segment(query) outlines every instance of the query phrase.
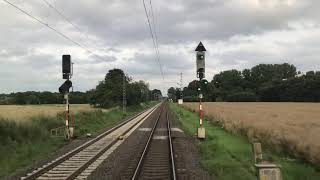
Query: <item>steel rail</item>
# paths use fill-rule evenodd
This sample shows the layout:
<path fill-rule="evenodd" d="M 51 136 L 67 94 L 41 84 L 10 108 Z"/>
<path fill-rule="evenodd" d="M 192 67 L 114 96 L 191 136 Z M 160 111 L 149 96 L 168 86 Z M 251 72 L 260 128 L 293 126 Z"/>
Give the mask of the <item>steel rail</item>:
<path fill-rule="evenodd" d="M 151 131 L 146 144 L 140 158 L 138 163 L 135 169 L 135 171 L 131 179 L 133 180 L 137 180 L 141 170 L 143 162 L 145 159 L 145 157 L 150 146 L 154 133 L 160 118 L 163 110 L 163 107 L 162 107 L 160 112 L 155 123 L 154 124 Z"/>
<path fill-rule="evenodd" d="M 171 132 L 171 126 L 168 114 L 168 111 L 166 114 L 167 122 L 168 136 L 169 140 L 170 154 L 171 169 L 172 173 L 171 176 L 173 180 L 176 180 L 176 174 L 175 167 L 174 154 L 172 141 Z"/>
<path fill-rule="evenodd" d="M 155 131 L 159 121 L 164 108 L 162 106 L 162 108 L 156 121 L 153 126 L 149 136 L 143 152 L 135 169 L 135 171 L 131 179 L 133 180 L 137 180 L 139 177 L 141 171 L 142 165 L 145 159 L 147 153 L 150 147 L 151 142 Z M 171 179 L 176 180 L 176 174 L 174 158 L 173 148 L 171 132 L 171 127 L 168 114 L 166 111 L 167 129 L 169 142 L 169 146 L 168 148 L 170 149 L 169 154 L 171 168 Z"/>
<path fill-rule="evenodd" d="M 117 139 L 114 139 L 109 145 L 102 149 L 101 149 L 99 153 L 94 156 L 82 166 L 71 174 L 72 175 L 68 176 L 66 180 L 71 180 L 75 178 L 84 170 L 91 164 L 95 161 L 105 152 L 117 142 L 119 141 L 118 137 Z M 142 119 L 143 119 L 151 113 L 154 111 L 149 111 L 151 112 L 142 117 L 140 121 L 138 121 L 131 126 L 125 131 L 119 136 L 121 136 L 125 135 L 128 132 L 138 124 L 139 124 Z"/>
<path fill-rule="evenodd" d="M 54 160 L 48 164 L 36 170 L 31 173 L 27 174 L 27 176 L 20 178 L 26 180 L 31 180 L 35 179 L 45 173 L 49 171 L 58 165 L 62 163 L 71 157 L 75 155 L 91 145 L 100 140 L 104 137 L 131 121 L 148 110 L 152 109 L 150 112 L 142 117 L 141 120 L 143 119 L 155 110 L 158 106 L 155 106 L 155 107 L 145 110 L 137 114 L 122 122 L 108 130 L 104 132 L 95 138 L 87 142 L 75 149 L 70 152 L 63 155 Z M 98 154 L 93 157 L 87 162 L 73 173 L 66 179 L 73 179 L 85 169 L 108 149 L 114 144 L 117 142 L 117 139 L 113 141 L 108 146 L 101 150 Z M 123 133 L 124 134 L 131 130 L 136 124 L 140 122 L 141 121 L 137 121 L 137 123 L 133 124 L 130 128 Z"/>

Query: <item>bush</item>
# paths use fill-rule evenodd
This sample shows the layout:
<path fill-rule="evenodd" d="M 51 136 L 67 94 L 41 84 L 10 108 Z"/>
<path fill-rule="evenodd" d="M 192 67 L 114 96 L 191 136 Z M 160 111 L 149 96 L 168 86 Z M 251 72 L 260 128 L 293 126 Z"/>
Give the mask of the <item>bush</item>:
<path fill-rule="evenodd" d="M 256 102 L 258 99 L 255 93 L 251 92 L 236 92 L 232 93 L 228 95 L 227 96 L 225 100 L 229 102 Z"/>
<path fill-rule="evenodd" d="M 12 142 L 23 143 L 30 142 L 35 142 L 40 141 L 46 139 L 51 136 L 50 135 L 50 129 L 63 125 L 63 122 L 55 118 L 43 117 L 37 117 L 25 122 L 17 122 L 13 120 L 1 119 L 0 120 L 0 142 L 2 145 L 11 144 Z"/>
<path fill-rule="evenodd" d="M 186 96 L 182 99 L 186 102 L 198 102 L 199 100 L 198 96 Z"/>

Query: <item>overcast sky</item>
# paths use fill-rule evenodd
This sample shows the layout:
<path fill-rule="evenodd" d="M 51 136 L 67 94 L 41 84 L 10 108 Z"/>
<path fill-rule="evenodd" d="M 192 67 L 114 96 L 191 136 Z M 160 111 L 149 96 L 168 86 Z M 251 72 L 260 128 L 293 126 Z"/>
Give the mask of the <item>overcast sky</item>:
<path fill-rule="evenodd" d="M 74 90 L 84 91 L 94 88 L 111 68 L 122 68 L 136 80 L 143 80 L 149 83 L 151 88 L 158 88 L 164 92 L 171 86 L 176 86 L 180 78 L 178 73 L 183 72 L 184 85 L 196 78 L 195 71 L 195 56 L 194 49 L 201 40 L 207 49 L 206 58 L 206 79 L 211 81 L 214 74 L 224 70 L 249 68 L 260 63 L 282 63 L 287 62 L 293 64 L 303 72 L 310 70 L 320 70 L 320 63 L 318 57 L 320 50 L 320 1 L 316 0 L 173 0 L 152 0 L 159 43 L 160 58 L 164 74 L 164 81 L 162 79 L 149 31 L 142 0 L 46 0 L 64 14 L 77 28 L 68 23 L 42 0 L 8 0 L 19 7 L 66 35 L 73 40 L 90 50 L 93 54 L 67 40 L 47 27 L 22 13 L 4 1 L 0 1 L 0 11 L 1 15 L 0 28 L 0 93 L 6 93 L 31 90 L 38 91 L 56 91 L 63 81 L 61 77 L 61 54 L 71 54 L 74 65 Z M 146 0 L 147 8 L 150 9 L 149 0 Z"/>

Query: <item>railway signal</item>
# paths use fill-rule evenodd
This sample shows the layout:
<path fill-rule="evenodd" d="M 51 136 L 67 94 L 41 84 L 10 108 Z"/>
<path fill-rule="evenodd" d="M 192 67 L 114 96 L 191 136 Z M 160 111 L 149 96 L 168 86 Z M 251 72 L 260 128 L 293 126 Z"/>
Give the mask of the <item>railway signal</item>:
<path fill-rule="evenodd" d="M 199 121 L 200 127 L 198 128 L 197 135 L 199 139 L 204 139 L 205 137 L 205 128 L 202 126 L 203 122 L 202 102 L 201 103 L 203 96 L 201 92 L 201 84 L 202 80 L 205 76 L 205 52 L 206 50 L 202 42 L 200 42 L 195 50 L 196 52 L 196 74 L 198 79 L 199 77 L 200 87 L 198 88 L 199 92 Z"/>
<path fill-rule="evenodd" d="M 69 140 L 73 135 L 74 128 L 69 126 L 70 112 L 69 97 L 69 93 L 71 86 L 72 88 L 72 83 L 70 80 L 72 76 L 73 73 L 72 68 L 71 56 L 69 55 L 63 55 L 62 58 L 62 78 L 67 80 L 59 87 L 59 92 L 63 94 L 64 94 L 64 99 L 66 100 L 65 119 L 65 136 L 66 140 Z"/>
<path fill-rule="evenodd" d="M 71 71 L 71 56 L 69 55 L 63 55 L 62 58 L 62 71 L 63 79 L 70 79 Z"/>
<path fill-rule="evenodd" d="M 201 79 L 199 80 L 201 81 L 205 76 L 205 52 L 206 50 L 203 44 L 202 43 L 201 41 L 195 50 L 196 52 L 196 56 L 197 78 Z"/>
<path fill-rule="evenodd" d="M 65 81 L 59 88 L 59 92 L 62 94 L 69 93 L 69 91 L 72 86 L 72 83 L 69 79 Z"/>

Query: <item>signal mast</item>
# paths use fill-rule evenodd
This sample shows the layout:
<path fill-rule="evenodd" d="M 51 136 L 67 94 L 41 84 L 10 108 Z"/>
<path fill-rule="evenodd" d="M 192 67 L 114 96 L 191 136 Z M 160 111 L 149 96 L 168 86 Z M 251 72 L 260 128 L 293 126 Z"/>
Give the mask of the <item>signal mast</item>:
<path fill-rule="evenodd" d="M 62 58 L 62 71 L 63 79 L 67 79 L 66 80 L 59 88 L 59 92 L 62 94 L 64 94 L 64 98 L 66 103 L 65 116 L 65 133 L 64 133 L 66 141 L 67 140 L 69 140 L 73 135 L 74 128 L 69 126 L 70 113 L 69 98 L 69 91 L 72 86 L 72 82 L 70 80 L 73 74 L 71 59 L 71 56 L 69 55 L 63 55 Z"/>
<path fill-rule="evenodd" d="M 199 121 L 200 127 L 198 128 L 197 135 L 199 139 L 204 139 L 205 137 L 205 129 L 202 124 L 203 124 L 203 117 L 202 104 L 202 100 L 203 96 L 201 90 L 201 81 L 205 76 L 205 52 L 206 50 L 203 44 L 200 42 L 195 50 L 196 52 L 196 66 L 197 70 L 196 75 L 197 73 L 197 78 L 199 78 L 200 85 L 198 89 L 199 93 Z"/>

